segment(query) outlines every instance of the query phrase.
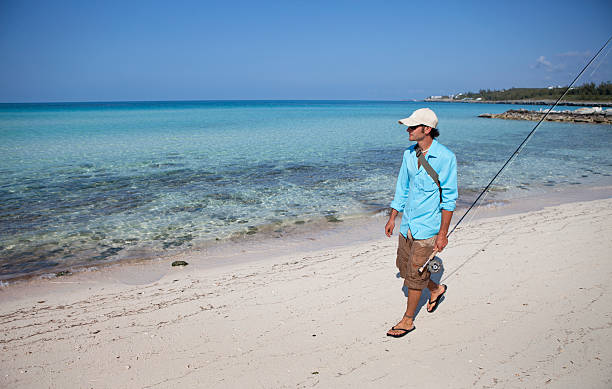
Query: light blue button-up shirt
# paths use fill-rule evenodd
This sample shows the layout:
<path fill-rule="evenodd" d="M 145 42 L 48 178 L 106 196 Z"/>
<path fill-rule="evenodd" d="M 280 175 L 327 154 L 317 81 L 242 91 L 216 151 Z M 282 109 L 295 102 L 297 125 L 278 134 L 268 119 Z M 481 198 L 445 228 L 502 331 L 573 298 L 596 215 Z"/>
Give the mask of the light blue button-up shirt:
<path fill-rule="evenodd" d="M 438 234 L 441 223 L 441 209 L 454 212 L 458 195 L 457 186 L 456 156 L 447 148 L 434 139 L 425 157 L 428 162 L 438 174 L 438 178 L 442 189 L 442 199 L 440 203 L 440 193 L 437 185 L 423 167 L 419 167 L 414 145 L 404 152 L 402 163 L 397 180 L 395 196 L 390 206 L 399 212 L 403 212 L 400 228 L 400 233 L 406 237 L 409 229 L 414 239 L 426 239 Z"/>

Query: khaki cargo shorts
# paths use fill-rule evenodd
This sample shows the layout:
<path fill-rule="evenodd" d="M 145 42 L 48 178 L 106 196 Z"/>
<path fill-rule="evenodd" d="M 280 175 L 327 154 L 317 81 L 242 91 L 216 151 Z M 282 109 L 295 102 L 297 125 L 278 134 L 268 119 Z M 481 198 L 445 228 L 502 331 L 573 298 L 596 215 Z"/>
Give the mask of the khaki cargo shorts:
<path fill-rule="evenodd" d="M 396 266 L 398 267 L 401 277 L 404 278 L 404 285 L 410 289 L 422 290 L 427 286 L 431 273 L 426 268 L 422 274 L 419 274 L 418 269 L 425 263 L 432 252 L 436 241 L 437 235 L 429 238 L 420 240 L 414 239 L 408 230 L 408 237 L 404 237 L 400 232 L 399 237 L 399 242 L 397 252 Z"/>

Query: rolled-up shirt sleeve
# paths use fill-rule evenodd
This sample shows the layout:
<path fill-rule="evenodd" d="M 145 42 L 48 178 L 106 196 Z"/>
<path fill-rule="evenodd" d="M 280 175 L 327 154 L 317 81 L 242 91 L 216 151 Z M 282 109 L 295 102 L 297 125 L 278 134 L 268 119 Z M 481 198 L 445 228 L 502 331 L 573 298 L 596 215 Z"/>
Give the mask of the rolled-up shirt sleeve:
<path fill-rule="evenodd" d="M 408 198 L 409 177 L 407 167 L 407 160 L 406 153 L 404 153 L 403 158 L 402 164 L 398 175 L 395 194 L 393 201 L 391 203 L 391 208 L 396 209 L 399 213 L 403 212 Z"/>
<path fill-rule="evenodd" d="M 439 179 L 442 192 L 442 200 L 440 208 L 449 211 L 454 211 L 456 206 L 456 201 L 458 197 L 457 182 L 457 167 L 456 156 L 452 155 L 447 162 L 447 166 L 442 169 L 439 175 Z"/>

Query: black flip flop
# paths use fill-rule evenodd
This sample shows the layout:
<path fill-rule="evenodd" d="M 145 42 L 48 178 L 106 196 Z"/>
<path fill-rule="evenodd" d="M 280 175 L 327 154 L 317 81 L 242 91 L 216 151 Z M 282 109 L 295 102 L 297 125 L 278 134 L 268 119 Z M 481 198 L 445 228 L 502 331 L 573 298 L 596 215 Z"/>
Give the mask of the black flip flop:
<path fill-rule="evenodd" d="M 402 337 L 416 329 L 416 327 L 414 326 L 409 330 L 401 328 L 396 328 L 395 326 L 390 329 L 392 330 L 399 331 L 403 331 L 403 333 L 395 335 L 387 333 L 387 336 L 398 338 Z"/>
<path fill-rule="evenodd" d="M 432 313 L 436 310 L 443 300 L 441 300 L 447 290 L 447 285 L 443 284 L 441 285 L 444 287 L 444 291 L 437 297 L 435 301 L 431 302 L 433 301 L 429 300 L 429 305 L 434 304 L 432 309 L 430 310 L 426 310 L 430 313 Z"/>

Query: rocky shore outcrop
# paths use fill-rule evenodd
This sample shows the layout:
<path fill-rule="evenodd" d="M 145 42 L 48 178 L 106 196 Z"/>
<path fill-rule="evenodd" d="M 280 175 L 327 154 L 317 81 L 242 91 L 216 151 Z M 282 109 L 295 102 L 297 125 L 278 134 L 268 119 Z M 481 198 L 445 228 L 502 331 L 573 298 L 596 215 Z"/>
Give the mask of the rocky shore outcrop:
<path fill-rule="evenodd" d="M 562 111 L 551 111 L 544 121 L 583 123 L 604 124 L 612 124 L 612 109 L 608 109 L 604 110 L 598 107 L 594 108 L 583 108 L 573 111 L 566 110 Z M 539 121 L 545 115 L 546 111 L 532 111 L 525 109 L 518 109 L 516 110 L 509 110 L 503 113 L 498 114 L 484 113 L 477 116 L 484 118 L 495 118 L 511 120 L 520 120 Z"/>

